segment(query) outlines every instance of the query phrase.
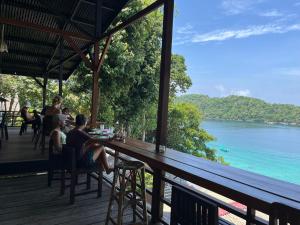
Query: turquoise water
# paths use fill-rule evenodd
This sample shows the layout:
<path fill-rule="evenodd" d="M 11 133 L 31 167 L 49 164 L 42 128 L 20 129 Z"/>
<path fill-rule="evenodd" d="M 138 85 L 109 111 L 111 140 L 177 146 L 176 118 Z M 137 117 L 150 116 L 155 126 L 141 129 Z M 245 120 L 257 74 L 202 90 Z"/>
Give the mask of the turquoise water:
<path fill-rule="evenodd" d="M 293 183 L 300 184 L 300 127 L 262 124 L 260 123 L 234 122 L 222 121 L 205 121 L 200 125 L 211 134 L 217 138 L 217 140 L 208 144 L 211 147 L 217 149 L 217 154 L 224 157 L 225 161 L 229 162 L 231 166 L 275 178 Z"/>

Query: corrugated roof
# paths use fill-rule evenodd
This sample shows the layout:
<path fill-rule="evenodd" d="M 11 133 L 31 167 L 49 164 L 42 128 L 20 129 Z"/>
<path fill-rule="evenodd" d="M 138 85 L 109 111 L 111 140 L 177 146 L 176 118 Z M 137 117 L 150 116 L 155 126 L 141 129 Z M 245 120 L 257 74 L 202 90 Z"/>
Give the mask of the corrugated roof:
<path fill-rule="evenodd" d="M 38 31 L 33 29 L 10 25 L 5 25 L 4 39 L 8 46 L 8 53 L 1 53 L 0 67 L 2 73 L 29 76 L 42 77 L 47 73 L 49 78 L 59 78 L 59 64 L 60 60 L 59 55 L 59 44 L 60 36 L 56 34 Z M 96 39 L 95 34 L 95 28 L 96 0 L 4 0 L 0 0 L 0 17 L 10 19 L 37 24 L 50 28 L 61 29 L 62 26 L 64 31 L 78 33 L 88 36 L 92 39 Z M 102 33 L 104 33 L 128 1 L 129 0 L 103 0 L 101 16 L 102 22 Z M 63 78 L 66 79 L 71 75 L 81 61 L 81 59 L 65 40 L 64 42 L 63 60 L 70 58 L 64 65 Z M 73 39 L 80 49 L 85 50 L 93 44 L 91 41 L 85 40 Z"/>

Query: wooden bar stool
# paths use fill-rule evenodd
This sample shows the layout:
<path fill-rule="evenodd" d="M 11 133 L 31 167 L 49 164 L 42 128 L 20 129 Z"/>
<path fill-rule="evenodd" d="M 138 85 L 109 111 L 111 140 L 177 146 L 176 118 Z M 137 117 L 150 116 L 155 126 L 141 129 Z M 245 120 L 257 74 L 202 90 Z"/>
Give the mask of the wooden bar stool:
<path fill-rule="evenodd" d="M 140 224 L 144 225 L 148 224 L 146 201 L 145 176 L 145 170 L 144 163 L 137 161 L 122 161 L 115 165 L 113 181 L 107 215 L 105 224 L 107 225 L 111 222 L 117 225 L 123 225 L 123 213 L 127 207 L 131 206 L 133 211 L 132 216 L 132 224 Z M 117 216 L 116 221 L 113 219 L 112 212 L 114 202 L 117 206 Z M 141 219 L 141 222 L 136 223 L 136 215 Z M 141 213 L 136 209 L 138 204 L 142 209 Z M 117 187 L 117 183 L 119 183 L 119 188 Z"/>

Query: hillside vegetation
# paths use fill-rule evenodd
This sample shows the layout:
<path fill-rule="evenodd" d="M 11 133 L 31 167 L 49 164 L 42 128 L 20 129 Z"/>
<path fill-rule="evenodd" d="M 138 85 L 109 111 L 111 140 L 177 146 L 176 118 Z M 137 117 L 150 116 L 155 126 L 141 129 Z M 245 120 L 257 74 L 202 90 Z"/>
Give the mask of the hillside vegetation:
<path fill-rule="evenodd" d="M 220 98 L 210 98 L 209 96 L 197 94 L 190 94 L 177 97 L 176 102 L 187 102 L 192 103 L 198 106 L 203 113 L 205 119 L 233 120 L 238 121 L 251 121 L 256 122 L 275 123 L 279 123 L 295 125 L 300 125 L 300 108 L 299 106 L 284 104 L 271 104 L 256 98 L 237 96 L 231 96 Z"/>

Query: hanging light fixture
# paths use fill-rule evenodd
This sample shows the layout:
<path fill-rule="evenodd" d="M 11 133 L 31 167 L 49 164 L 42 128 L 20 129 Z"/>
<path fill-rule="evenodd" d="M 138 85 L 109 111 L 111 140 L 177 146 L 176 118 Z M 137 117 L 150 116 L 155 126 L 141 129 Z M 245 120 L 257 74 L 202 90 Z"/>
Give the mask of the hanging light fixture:
<path fill-rule="evenodd" d="M 8 49 L 7 45 L 4 40 L 4 23 L 2 26 L 1 38 L 0 43 L 0 53 L 6 53 L 4 52 L 8 53 Z"/>

